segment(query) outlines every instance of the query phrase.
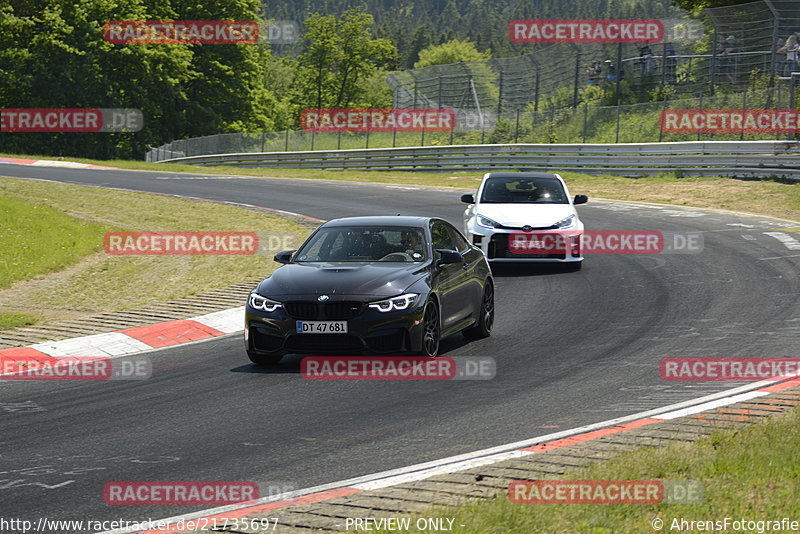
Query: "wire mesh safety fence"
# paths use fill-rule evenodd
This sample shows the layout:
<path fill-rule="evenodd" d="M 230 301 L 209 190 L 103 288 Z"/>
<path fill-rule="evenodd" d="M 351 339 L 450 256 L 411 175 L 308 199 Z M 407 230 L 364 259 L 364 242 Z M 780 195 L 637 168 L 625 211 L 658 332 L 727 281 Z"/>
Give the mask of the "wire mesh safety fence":
<path fill-rule="evenodd" d="M 795 138 L 797 134 L 753 133 L 743 128 L 741 132 L 666 133 L 661 128 L 661 114 L 666 110 L 777 110 L 796 109 L 800 79 L 796 77 L 760 90 L 628 105 L 610 106 L 579 105 L 575 108 L 506 111 L 501 114 L 491 111 L 478 113 L 474 110 L 456 110 L 457 127 L 451 132 L 380 132 L 354 133 L 341 131 L 333 133 L 289 130 L 277 132 L 222 134 L 175 141 L 147 151 L 146 161 L 161 161 L 180 157 L 216 154 L 275 152 L 477 144 L 516 143 L 630 143 L 711 140 L 747 140 Z"/>

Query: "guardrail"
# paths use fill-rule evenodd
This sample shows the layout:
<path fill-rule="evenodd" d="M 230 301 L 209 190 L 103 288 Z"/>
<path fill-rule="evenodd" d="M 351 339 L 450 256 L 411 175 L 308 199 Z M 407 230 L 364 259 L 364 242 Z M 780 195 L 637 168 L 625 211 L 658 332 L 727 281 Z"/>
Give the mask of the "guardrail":
<path fill-rule="evenodd" d="M 324 170 L 435 171 L 490 171 L 513 170 L 548 171 L 573 171 L 594 174 L 611 173 L 624 176 L 643 176 L 674 172 L 687 176 L 731 176 L 782 177 L 800 180 L 800 141 L 704 141 L 688 142 L 626 144 L 527 144 L 461 145 L 338 150 L 294 152 L 244 153 L 178 157 L 161 161 L 161 163 L 181 163 L 205 166 L 224 165 L 241 167 L 290 168 L 303 168 Z"/>

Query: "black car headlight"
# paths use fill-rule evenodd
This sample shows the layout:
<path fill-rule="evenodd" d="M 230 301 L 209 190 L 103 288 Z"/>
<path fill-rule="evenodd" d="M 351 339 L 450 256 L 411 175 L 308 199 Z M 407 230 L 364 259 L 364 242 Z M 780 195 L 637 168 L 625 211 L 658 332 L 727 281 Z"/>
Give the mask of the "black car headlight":
<path fill-rule="evenodd" d="M 269 312 L 273 312 L 277 309 L 282 307 L 281 303 L 267 298 L 257 294 L 258 293 L 251 293 L 249 297 L 249 304 L 252 308 Z"/>
<path fill-rule="evenodd" d="M 416 301 L 420 294 L 413 293 L 409 293 L 403 295 L 370 303 L 369 308 L 375 309 L 380 312 L 401 311 L 407 309 Z"/>

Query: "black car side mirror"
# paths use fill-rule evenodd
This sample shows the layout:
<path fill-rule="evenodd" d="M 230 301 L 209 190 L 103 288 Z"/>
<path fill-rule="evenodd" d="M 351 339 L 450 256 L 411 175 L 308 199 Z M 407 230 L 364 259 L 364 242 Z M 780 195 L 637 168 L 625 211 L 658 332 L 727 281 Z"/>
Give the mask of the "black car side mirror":
<path fill-rule="evenodd" d="M 289 250 L 283 251 L 277 253 L 274 257 L 274 261 L 279 262 L 277 263 L 287 264 L 291 262 L 291 258 L 293 254 L 297 250 Z"/>
<path fill-rule="evenodd" d="M 463 194 L 460 198 L 463 203 L 472 204 L 476 203 L 475 202 L 474 195 L 472 194 Z"/>
<path fill-rule="evenodd" d="M 441 255 L 437 262 L 437 265 L 443 265 L 450 264 L 459 263 L 463 262 L 463 256 L 457 250 L 440 249 L 435 250 Z"/>
<path fill-rule="evenodd" d="M 587 203 L 588 201 L 588 196 L 583 194 L 577 194 L 579 195 L 575 195 L 573 202 L 574 205 L 583 204 Z"/>

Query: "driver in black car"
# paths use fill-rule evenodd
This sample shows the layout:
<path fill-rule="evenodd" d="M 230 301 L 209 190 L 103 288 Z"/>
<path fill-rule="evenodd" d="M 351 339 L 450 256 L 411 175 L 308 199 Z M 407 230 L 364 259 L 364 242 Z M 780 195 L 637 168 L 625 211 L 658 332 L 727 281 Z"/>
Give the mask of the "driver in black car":
<path fill-rule="evenodd" d="M 414 254 L 420 255 L 422 251 L 422 246 L 419 233 L 412 231 L 404 231 L 401 238 L 402 251 L 414 257 L 419 257 Z"/>

